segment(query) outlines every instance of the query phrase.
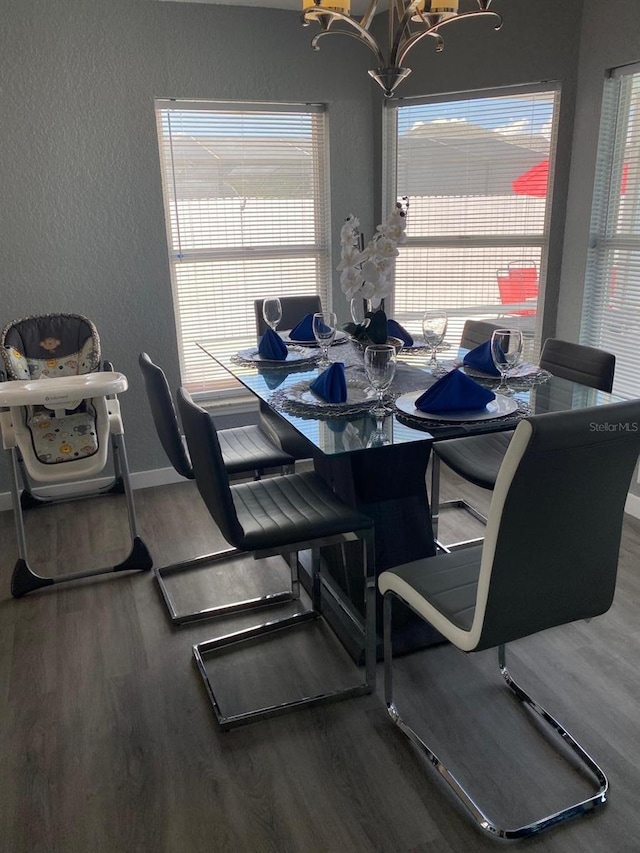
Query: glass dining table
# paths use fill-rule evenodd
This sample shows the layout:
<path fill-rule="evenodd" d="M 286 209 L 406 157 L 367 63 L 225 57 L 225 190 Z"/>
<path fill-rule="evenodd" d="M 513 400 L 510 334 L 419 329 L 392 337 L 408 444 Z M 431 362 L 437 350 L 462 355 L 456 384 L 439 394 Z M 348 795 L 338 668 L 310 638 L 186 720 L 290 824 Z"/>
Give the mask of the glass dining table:
<path fill-rule="evenodd" d="M 341 335 L 329 352 L 330 361 L 344 363 L 348 392 L 346 404 L 328 404 L 310 390 L 309 385 L 325 368 L 318 365 L 320 353 L 315 347 L 290 346 L 286 361 L 273 362 L 260 358 L 255 345 L 225 353 L 217 342 L 200 341 L 197 345 L 259 399 L 261 408 L 306 439 L 314 467 L 343 500 L 370 516 L 375 522 L 376 575 L 394 566 L 436 554 L 436 546 L 431 526 L 426 476 L 432 443 L 445 439 L 512 429 L 527 415 L 604 405 L 619 400 L 615 396 L 553 376 L 532 365 L 510 380 L 514 395 L 498 398 L 483 411 L 432 416 L 415 409 L 415 399 L 452 368 L 460 367 L 463 352 L 445 352 L 434 374 L 428 367 L 430 352 L 422 345 L 399 352 L 396 371 L 387 400 L 389 414 L 381 419 L 370 414 L 376 399 L 364 372 L 362 350 Z M 356 661 L 362 653 L 361 613 L 364 594 L 363 575 L 357 553 L 340 546 L 325 556 L 323 568 L 328 595 L 327 619 Z M 437 642 L 440 635 L 405 608 L 394 620 L 394 648 L 399 654 Z M 499 380 L 466 371 L 487 387 L 496 386 Z"/>

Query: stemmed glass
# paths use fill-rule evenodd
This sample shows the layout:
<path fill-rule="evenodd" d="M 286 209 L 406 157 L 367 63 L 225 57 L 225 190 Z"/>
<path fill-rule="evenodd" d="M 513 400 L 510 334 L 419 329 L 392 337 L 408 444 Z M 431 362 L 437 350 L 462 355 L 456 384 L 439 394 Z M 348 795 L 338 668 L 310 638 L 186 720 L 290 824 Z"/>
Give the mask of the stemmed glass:
<path fill-rule="evenodd" d="M 312 324 L 313 332 L 322 354 L 320 364 L 326 366 L 329 362 L 328 354 L 330 347 L 335 339 L 337 327 L 337 318 L 335 312 L 320 312 L 314 314 Z"/>
<path fill-rule="evenodd" d="M 522 356 L 523 342 L 521 329 L 499 329 L 492 332 L 491 343 L 491 353 L 494 364 L 501 374 L 501 381 L 495 392 L 508 396 L 514 393 L 509 387 L 507 381 L 508 373 L 519 364 Z"/>
<path fill-rule="evenodd" d="M 267 325 L 275 332 L 282 319 L 282 308 L 280 299 L 276 297 L 265 299 L 263 303 L 263 317 Z"/>
<path fill-rule="evenodd" d="M 446 312 L 435 310 L 424 312 L 422 323 L 423 333 L 425 342 L 431 349 L 431 354 L 429 365 L 432 372 L 438 367 L 437 355 L 437 350 L 444 340 L 447 331 L 448 319 Z"/>
<path fill-rule="evenodd" d="M 386 345 L 370 345 L 366 347 L 364 355 L 364 368 L 369 381 L 376 392 L 377 398 L 376 406 L 370 412 L 378 419 L 382 419 L 389 411 L 382 402 L 384 393 L 389 387 L 395 375 L 396 369 L 396 351 L 394 346 Z"/>

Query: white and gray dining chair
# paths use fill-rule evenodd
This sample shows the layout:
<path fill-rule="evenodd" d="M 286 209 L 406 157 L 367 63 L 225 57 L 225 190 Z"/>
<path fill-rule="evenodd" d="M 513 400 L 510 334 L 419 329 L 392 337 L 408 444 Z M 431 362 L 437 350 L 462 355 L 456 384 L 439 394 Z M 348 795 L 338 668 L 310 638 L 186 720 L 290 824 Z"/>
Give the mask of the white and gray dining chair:
<path fill-rule="evenodd" d="M 258 558 L 276 555 L 287 556 L 291 569 L 293 590 L 299 589 L 298 570 L 298 551 L 311 551 L 311 608 L 274 620 L 194 645 L 193 652 L 220 727 L 226 729 L 293 710 L 312 706 L 322 702 L 350 697 L 373 691 L 375 684 L 375 593 L 374 532 L 372 520 L 340 500 L 317 473 L 307 472 L 230 485 L 225 469 L 220 444 L 214 423 L 206 411 L 194 403 L 187 391 L 178 389 L 178 404 L 198 489 L 212 517 L 225 539 L 238 550 Z M 208 673 L 205 659 L 220 650 L 320 619 L 322 612 L 320 552 L 323 547 L 358 540 L 362 547 L 364 582 L 364 679 L 357 684 L 235 713 L 225 712 L 221 706 Z"/>
<path fill-rule="evenodd" d="M 256 424 L 217 431 L 226 475 L 248 475 L 260 480 L 266 469 L 277 469 L 282 473 L 290 473 L 296 461 L 271 441 Z M 166 454 L 176 472 L 186 479 L 195 479 L 190 457 L 182 435 L 172 395 L 164 371 L 152 361 L 147 353 L 141 352 L 139 356 L 139 363 L 157 435 Z M 172 622 L 178 624 L 222 615 L 291 600 L 292 594 L 290 590 L 252 598 L 232 604 L 204 606 L 189 611 L 179 610 L 164 577 L 212 564 L 223 558 L 228 558 L 229 550 L 221 552 L 205 554 L 189 560 L 154 568 L 154 573 Z"/>
<path fill-rule="evenodd" d="M 447 508 L 462 508 L 484 523 L 487 519 L 479 510 L 462 498 L 440 502 L 441 463 L 443 462 L 457 474 L 478 487 L 490 490 L 494 488 L 497 476 L 514 431 L 510 430 L 438 442 L 433 445 L 431 480 L 431 520 L 436 540 L 440 512 Z M 538 365 L 555 376 L 610 393 L 613 385 L 616 359 L 614 355 L 603 350 L 558 339 L 550 338 L 544 344 Z M 470 540 L 461 544 L 465 545 L 478 540 Z"/>
<path fill-rule="evenodd" d="M 507 450 L 493 492 L 484 544 L 409 563 L 381 573 L 378 586 L 384 597 L 385 697 L 389 716 L 444 779 L 482 830 L 496 837 L 515 838 L 527 836 L 605 803 L 609 782 L 600 767 L 566 730 L 515 682 L 506 666 L 505 644 L 544 630 L 605 613 L 611 605 L 615 589 L 623 517 L 628 488 L 640 451 L 640 400 L 617 404 L 533 416 L 520 421 Z M 459 649 L 467 653 L 497 647 L 500 672 L 518 700 L 524 704 L 558 749 L 557 734 L 595 784 L 595 792 L 586 799 L 519 827 L 505 828 L 487 814 L 450 768 L 426 744 L 422 736 L 404 720 L 392 694 L 392 599 L 397 597 Z M 549 671 L 546 683 L 561 682 L 556 670 Z M 492 774 L 492 783 L 500 787 L 500 778 Z M 479 778 L 475 783 L 480 789 L 487 781 Z M 484 735 L 475 719 L 479 740 Z M 574 709 L 582 717 L 585 709 Z M 605 695 L 593 701 L 607 701 Z"/>

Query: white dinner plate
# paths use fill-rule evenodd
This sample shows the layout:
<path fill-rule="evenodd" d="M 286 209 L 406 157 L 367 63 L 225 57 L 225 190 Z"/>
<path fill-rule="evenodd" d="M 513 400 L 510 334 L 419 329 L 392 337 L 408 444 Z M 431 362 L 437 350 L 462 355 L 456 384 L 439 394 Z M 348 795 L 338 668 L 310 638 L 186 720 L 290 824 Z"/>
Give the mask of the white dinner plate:
<path fill-rule="evenodd" d="M 293 345 L 303 347 L 312 347 L 317 348 L 318 344 L 315 339 L 308 341 L 292 340 L 289 335 L 289 331 L 279 334 L 286 345 Z M 336 336 L 333 345 L 345 343 L 348 339 L 346 333 L 342 331 L 336 331 Z"/>
<path fill-rule="evenodd" d="M 329 403 L 311 390 L 309 381 L 301 381 L 290 386 L 287 390 L 287 397 L 295 403 L 311 409 L 333 410 L 338 411 L 345 409 L 358 407 L 367 408 L 376 400 L 376 393 L 369 383 L 365 380 L 352 379 L 347 381 L 347 400 L 343 403 Z"/>
<path fill-rule="evenodd" d="M 518 410 L 518 403 L 516 399 L 499 394 L 482 410 L 462 411 L 432 413 L 424 412 L 415 408 L 415 402 L 425 391 L 415 391 L 400 396 L 396 401 L 395 405 L 398 410 L 414 417 L 432 421 L 463 422 L 478 421 L 501 417 L 511 414 Z"/>
<path fill-rule="evenodd" d="M 244 361 L 251 362 L 258 364 L 274 366 L 282 366 L 292 364 L 301 364 L 307 362 L 312 363 L 318 360 L 319 355 L 315 354 L 311 355 L 307 353 L 290 348 L 285 359 L 268 359 L 261 356 L 257 347 L 252 347 L 247 349 L 241 350 L 236 355 Z"/>

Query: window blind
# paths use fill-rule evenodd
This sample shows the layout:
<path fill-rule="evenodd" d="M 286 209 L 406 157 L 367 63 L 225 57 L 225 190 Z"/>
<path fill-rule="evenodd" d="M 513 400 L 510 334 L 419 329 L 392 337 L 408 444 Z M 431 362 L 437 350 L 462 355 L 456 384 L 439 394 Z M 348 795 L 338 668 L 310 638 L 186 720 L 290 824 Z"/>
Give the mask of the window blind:
<path fill-rule="evenodd" d="M 233 351 L 256 342 L 253 300 L 266 297 L 318 293 L 325 304 L 330 276 L 326 117 L 321 105 L 243 104 L 157 100 L 156 114 L 175 316 L 182 382 L 191 391 L 226 391 L 238 385 L 195 345 L 198 340 L 211 342 L 220 353 Z"/>
<path fill-rule="evenodd" d="M 531 353 L 536 346 L 536 316 L 543 299 L 550 201 L 556 145 L 559 93 L 556 86 L 538 87 L 471 93 L 412 101 L 389 101 L 385 112 L 386 132 L 385 194 L 388 204 L 403 196 L 408 196 L 407 240 L 397 261 L 393 316 L 419 333 L 422 315 L 426 309 L 443 308 L 449 313 L 449 341 L 455 344 L 468 317 L 495 319 L 523 328 Z"/>
<path fill-rule="evenodd" d="M 630 66 L 616 71 L 605 81 L 592 209 L 590 240 L 585 285 L 581 334 L 581 342 L 608 350 L 616 355 L 615 393 L 627 398 L 640 397 L 640 89 L 640 66 Z"/>

